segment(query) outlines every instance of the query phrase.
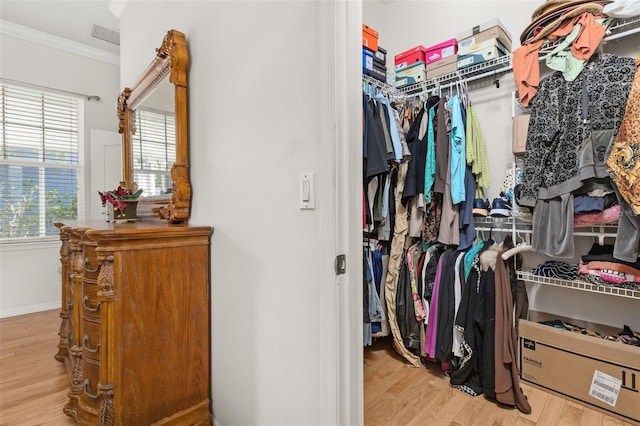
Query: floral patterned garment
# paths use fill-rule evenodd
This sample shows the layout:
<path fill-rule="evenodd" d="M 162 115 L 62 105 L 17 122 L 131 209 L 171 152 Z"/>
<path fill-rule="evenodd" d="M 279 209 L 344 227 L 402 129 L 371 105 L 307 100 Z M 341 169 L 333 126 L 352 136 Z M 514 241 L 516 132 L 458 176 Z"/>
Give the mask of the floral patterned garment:
<path fill-rule="evenodd" d="M 537 199 L 550 199 L 573 191 L 581 187 L 583 181 L 592 177 L 606 177 L 605 154 L 623 119 L 636 67 L 634 59 L 605 53 L 585 66 L 580 76 L 573 81 L 565 81 L 561 72 L 555 72 L 542 80 L 538 91 L 531 104 L 531 116 L 528 133 L 523 172 L 523 184 L 520 205 L 533 207 Z"/>
<path fill-rule="evenodd" d="M 637 67 L 627 105 L 625 115 L 606 164 L 607 169 L 612 180 L 616 185 L 621 195 L 632 209 L 635 215 L 640 215 L 640 70 L 640 53 L 636 59 Z"/>

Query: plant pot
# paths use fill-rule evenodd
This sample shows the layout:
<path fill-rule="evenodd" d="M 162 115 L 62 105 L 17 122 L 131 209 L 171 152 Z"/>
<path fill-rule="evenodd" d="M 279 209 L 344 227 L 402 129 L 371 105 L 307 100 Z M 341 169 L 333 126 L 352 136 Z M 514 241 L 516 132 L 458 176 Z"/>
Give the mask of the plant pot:
<path fill-rule="evenodd" d="M 137 220 L 137 210 L 138 200 L 133 200 L 131 201 L 125 201 L 125 208 L 122 210 L 115 208 L 111 203 L 107 203 L 107 222 L 129 221 L 133 221 Z"/>

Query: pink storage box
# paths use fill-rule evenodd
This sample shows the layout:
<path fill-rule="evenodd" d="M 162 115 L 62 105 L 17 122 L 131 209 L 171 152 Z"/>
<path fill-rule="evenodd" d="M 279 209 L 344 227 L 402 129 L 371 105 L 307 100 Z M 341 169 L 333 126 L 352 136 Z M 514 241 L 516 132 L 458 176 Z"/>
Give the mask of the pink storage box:
<path fill-rule="evenodd" d="M 425 54 L 427 49 L 423 46 L 419 45 L 409 50 L 399 54 L 395 56 L 395 70 L 398 71 L 405 68 L 413 65 L 419 62 L 425 62 Z"/>
<path fill-rule="evenodd" d="M 457 40 L 453 38 L 427 48 L 425 54 L 425 63 L 428 64 L 435 62 L 456 54 L 457 52 Z"/>

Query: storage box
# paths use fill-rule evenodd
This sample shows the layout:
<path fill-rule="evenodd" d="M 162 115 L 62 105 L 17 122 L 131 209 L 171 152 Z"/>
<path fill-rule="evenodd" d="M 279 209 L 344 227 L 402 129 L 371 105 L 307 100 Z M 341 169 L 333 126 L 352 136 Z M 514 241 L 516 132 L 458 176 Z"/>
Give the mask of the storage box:
<path fill-rule="evenodd" d="M 495 38 L 483 42 L 472 46 L 468 49 L 468 53 L 463 55 L 458 55 L 457 60 L 457 68 L 460 69 L 464 68 L 507 55 L 506 48 Z"/>
<path fill-rule="evenodd" d="M 409 85 L 418 83 L 426 80 L 426 70 L 424 62 L 419 62 L 414 64 L 399 71 L 396 71 L 395 84 L 396 88 L 401 88 Z"/>
<path fill-rule="evenodd" d="M 386 66 L 386 59 L 387 51 L 383 48 L 379 46 L 378 45 L 378 49 L 374 54 L 374 61 L 378 63 L 383 66 Z"/>
<path fill-rule="evenodd" d="M 631 423 L 640 421 L 640 348 L 618 342 L 614 342 L 520 319 L 519 326 L 519 365 L 521 381 L 555 393 Z M 532 407 L 540 411 L 544 407 Z"/>
<path fill-rule="evenodd" d="M 453 56 L 457 53 L 457 42 L 455 38 L 454 39 L 450 39 L 432 46 L 428 47 L 425 54 L 425 63 L 428 64 L 444 59 L 448 57 Z"/>
<path fill-rule="evenodd" d="M 363 70 L 364 73 L 382 82 L 386 82 L 386 67 L 383 66 L 374 61 L 373 64 L 373 68 L 370 70 L 366 70 L 368 69 Z"/>
<path fill-rule="evenodd" d="M 376 52 L 378 49 L 378 32 L 370 27 L 362 23 L 362 45 L 373 52 Z"/>
<path fill-rule="evenodd" d="M 442 60 L 428 64 L 426 66 L 426 75 L 427 79 L 432 79 L 444 75 L 452 73 L 457 71 L 457 56 L 453 55 Z"/>
<path fill-rule="evenodd" d="M 395 70 L 398 71 L 413 65 L 417 63 L 425 63 L 425 58 L 426 48 L 420 45 L 401 53 L 395 56 Z"/>
<path fill-rule="evenodd" d="M 462 32 L 457 35 L 458 43 L 458 54 L 466 54 L 465 49 L 470 46 L 486 41 L 493 38 L 497 38 L 510 53 L 512 46 L 512 41 L 510 33 L 505 28 L 503 24 L 497 19 L 494 19 L 475 26 Z"/>
<path fill-rule="evenodd" d="M 363 48 L 362 51 L 362 66 L 363 70 L 367 69 L 369 70 L 373 68 L 373 63 L 374 61 L 373 56 L 373 52 L 372 52 L 367 49 Z"/>
<path fill-rule="evenodd" d="M 372 52 L 367 49 L 363 47 L 362 50 L 362 65 L 363 71 L 369 71 L 373 69 L 374 60 L 374 56 L 373 52 Z"/>

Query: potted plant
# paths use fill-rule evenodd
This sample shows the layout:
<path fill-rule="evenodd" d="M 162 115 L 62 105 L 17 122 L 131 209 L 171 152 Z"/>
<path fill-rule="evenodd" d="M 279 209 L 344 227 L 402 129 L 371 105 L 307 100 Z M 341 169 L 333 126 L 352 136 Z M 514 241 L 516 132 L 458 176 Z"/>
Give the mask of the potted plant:
<path fill-rule="evenodd" d="M 107 221 L 116 221 L 120 220 L 129 221 L 136 220 L 137 216 L 137 203 L 139 198 L 143 191 L 142 189 L 139 189 L 135 192 L 131 189 L 119 185 L 115 190 L 103 192 L 98 191 L 102 204 L 106 209 Z"/>

